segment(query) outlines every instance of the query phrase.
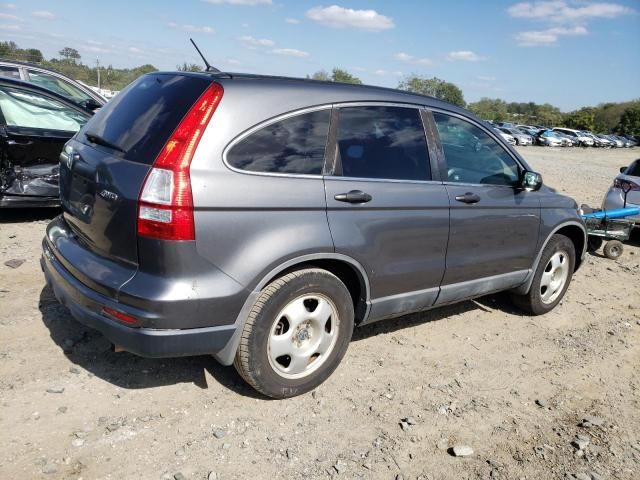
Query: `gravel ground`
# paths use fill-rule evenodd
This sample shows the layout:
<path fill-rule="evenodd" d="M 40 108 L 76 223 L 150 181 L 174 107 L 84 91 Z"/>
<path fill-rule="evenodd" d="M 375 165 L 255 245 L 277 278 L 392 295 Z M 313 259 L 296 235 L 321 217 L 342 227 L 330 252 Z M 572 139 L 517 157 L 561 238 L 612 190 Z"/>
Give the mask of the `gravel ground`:
<path fill-rule="evenodd" d="M 258 397 L 231 368 L 221 367 L 208 357 L 150 360 L 110 351 L 109 343 L 99 334 L 77 324 L 46 288 L 38 263 L 41 236 L 52 212 L 2 211 L 0 221 L 0 478 L 211 479 L 264 478 L 489 479 L 640 479 L 640 239 L 635 235 L 618 261 L 609 261 L 599 254 L 589 254 L 561 305 L 545 317 L 526 317 L 514 309 L 502 294 L 380 323 L 357 330 L 345 360 L 331 378 L 315 392 L 282 402 Z M 597 206 L 619 168 L 640 155 L 638 150 L 610 151 L 529 147 L 521 151 L 550 185 L 582 202 Z M 16 269 L 5 265 L 8 260 L 25 260 Z"/>

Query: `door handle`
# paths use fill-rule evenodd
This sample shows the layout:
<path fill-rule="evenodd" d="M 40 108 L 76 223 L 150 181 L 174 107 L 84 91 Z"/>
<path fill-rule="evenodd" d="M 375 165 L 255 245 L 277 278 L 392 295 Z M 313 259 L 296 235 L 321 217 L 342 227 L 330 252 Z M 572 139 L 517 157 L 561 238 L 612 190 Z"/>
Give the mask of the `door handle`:
<path fill-rule="evenodd" d="M 372 200 L 372 196 L 366 193 L 359 190 L 352 190 L 347 193 L 342 193 L 334 195 L 334 199 L 338 201 L 350 203 L 366 203 Z"/>
<path fill-rule="evenodd" d="M 468 204 L 473 204 L 477 203 L 482 199 L 476 194 L 471 193 L 473 192 L 467 192 L 463 195 L 459 195 L 455 197 L 456 201 Z"/>
<path fill-rule="evenodd" d="M 33 141 L 28 139 L 9 139 L 8 141 L 7 139 L 7 144 L 13 146 L 13 145 L 28 146 L 33 144 Z"/>

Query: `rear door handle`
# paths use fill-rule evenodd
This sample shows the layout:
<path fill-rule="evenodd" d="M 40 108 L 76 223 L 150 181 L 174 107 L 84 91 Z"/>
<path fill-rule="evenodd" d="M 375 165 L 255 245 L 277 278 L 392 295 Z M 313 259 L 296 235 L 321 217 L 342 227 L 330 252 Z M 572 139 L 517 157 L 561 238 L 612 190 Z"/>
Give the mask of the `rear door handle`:
<path fill-rule="evenodd" d="M 7 139 L 7 144 L 11 146 L 16 145 L 25 146 L 29 146 L 35 143 L 31 140 L 27 139 L 9 139 L 8 141 Z"/>
<path fill-rule="evenodd" d="M 359 190 L 352 190 L 347 193 L 342 193 L 334 195 L 334 199 L 338 201 L 350 203 L 366 203 L 372 200 L 372 196 L 366 193 Z"/>
<path fill-rule="evenodd" d="M 467 192 L 463 195 L 459 195 L 455 197 L 456 201 L 468 204 L 473 204 L 477 203 L 482 199 L 476 194 L 471 193 L 473 192 Z"/>

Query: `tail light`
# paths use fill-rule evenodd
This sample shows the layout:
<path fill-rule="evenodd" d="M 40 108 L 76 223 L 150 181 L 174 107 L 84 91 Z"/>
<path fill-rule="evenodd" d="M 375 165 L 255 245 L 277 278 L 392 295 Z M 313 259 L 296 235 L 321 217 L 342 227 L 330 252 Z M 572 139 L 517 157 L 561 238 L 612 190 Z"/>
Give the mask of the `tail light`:
<path fill-rule="evenodd" d="M 199 98 L 181 121 L 160 152 L 145 180 L 138 201 L 137 233 L 142 236 L 166 240 L 195 240 L 195 231 L 193 209 L 193 200 L 190 177 L 190 166 L 194 153 L 205 130 L 223 95 L 223 89 L 221 85 L 213 83 Z"/>
<path fill-rule="evenodd" d="M 640 191 L 640 185 L 632 181 L 623 179 L 616 178 L 614 181 L 613 185 L 614 187 L 622 189 L 624 191 Z"/>

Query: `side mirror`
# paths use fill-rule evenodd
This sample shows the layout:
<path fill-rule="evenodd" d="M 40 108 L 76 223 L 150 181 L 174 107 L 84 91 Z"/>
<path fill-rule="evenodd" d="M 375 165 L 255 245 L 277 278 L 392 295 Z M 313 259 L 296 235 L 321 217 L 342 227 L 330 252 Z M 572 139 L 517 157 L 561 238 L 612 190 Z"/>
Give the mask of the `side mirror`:
<path fill-rule="evenodd" d="M 625 172 L 627 169 L 627 167 L 625 166 L 621 167 L 620 166 L 619 172 L 621 173 L 625 173 Z"/>
<path fill-rule="evenodd" d="M 538 191 L 541 187 L 543 183 L 542 176 L 538 173 L 529 171 L 525 171 L 522 178 L 521 186 L 524 190 L 531 191 Z"/>

